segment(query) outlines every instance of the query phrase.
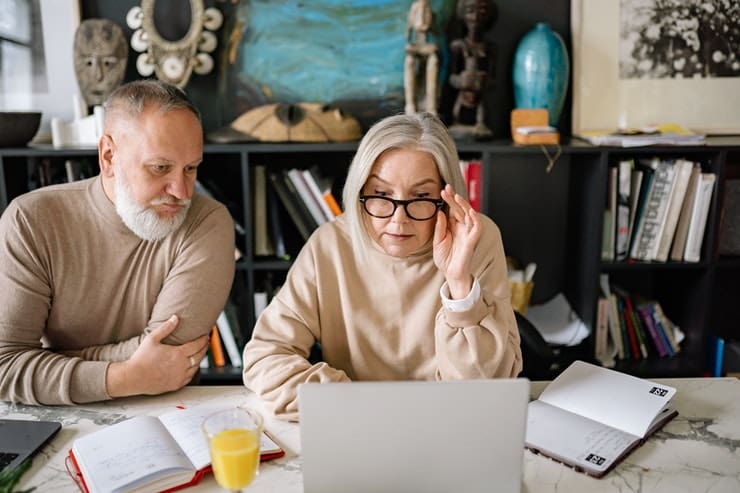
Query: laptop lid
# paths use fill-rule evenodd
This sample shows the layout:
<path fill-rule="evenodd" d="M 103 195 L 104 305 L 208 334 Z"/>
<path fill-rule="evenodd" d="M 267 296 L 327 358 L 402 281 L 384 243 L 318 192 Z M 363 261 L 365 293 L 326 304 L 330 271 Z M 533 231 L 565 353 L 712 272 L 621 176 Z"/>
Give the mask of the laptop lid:
<path fill-rule="evenodd" d="M 39 451 L 44 444 L 60 430 L 61 424 L 57 422 L 4 419 L 0 419 L 0 471 L 6 468 L 15 468 Z"/>
<path fill-rule="evenodd" d="M 453 491 L 480 492 L 485 491 L 520 492 L 529 384 L 528 379 L 496 379 L 443 382 L 417 381 L 393 382 L 310 383 L 299 386 L 299 410 L 304 493 L 361 492 L 449 492 Z"/>

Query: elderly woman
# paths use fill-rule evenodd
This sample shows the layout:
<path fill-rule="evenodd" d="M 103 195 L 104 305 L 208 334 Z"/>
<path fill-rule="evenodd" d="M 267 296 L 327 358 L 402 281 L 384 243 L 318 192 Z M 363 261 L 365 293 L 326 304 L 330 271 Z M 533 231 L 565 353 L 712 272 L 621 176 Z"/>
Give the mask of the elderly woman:
<path fill-rule="evenodd" d="M 443 380 L 516 377 L 522 366 L 519 336 L 511 304 L 503 245 L 498 227 L 488 218 L 472 209 L 464 196 L 464 183 L 454 142 L 437 116 L 422 114 L 389 116 L 374 125 L 363 138 L 349 169 L 343 195 L 345 214 L 316 230 L 301 251 L 286 278 L 286 282 L 258 320 L 251 339 L 244 349 L 244 385 L 259 394 L 273 413 L 287 420 L 298 419 L 297 387 L 304 382 L 379 380 Z M 320 343 L 323 360 L 314 364 L 307 359 L 314 344 Z"/>

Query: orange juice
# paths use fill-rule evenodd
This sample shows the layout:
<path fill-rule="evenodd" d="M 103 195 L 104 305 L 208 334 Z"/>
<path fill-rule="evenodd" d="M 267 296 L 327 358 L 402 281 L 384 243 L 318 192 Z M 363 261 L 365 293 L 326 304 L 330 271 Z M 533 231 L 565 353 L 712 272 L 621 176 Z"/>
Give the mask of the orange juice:
<path fill-rule="evenodd" d="M 212 464 L 215 478 L 219 485 L 228 490 L 236 491 L 249 485 L 253 480 L 256 474 L 259 462 L 259 438 L 254 431 L 243 429 L 226 429 L 216 434 L 210 441 Z"/>

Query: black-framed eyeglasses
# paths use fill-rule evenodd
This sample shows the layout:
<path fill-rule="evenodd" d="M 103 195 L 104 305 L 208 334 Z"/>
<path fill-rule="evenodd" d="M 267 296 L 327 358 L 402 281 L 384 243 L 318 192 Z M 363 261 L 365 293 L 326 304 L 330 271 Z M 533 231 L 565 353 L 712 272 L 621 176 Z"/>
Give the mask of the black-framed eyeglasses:
<path fill-rule="evenodd" d="M 434 217 L 436 213 L 445 203 L 442 199 L 421 198 L 406 200 L 399 200 L 377 195 L 360 195 L 359 201 L 363 203 L 364 208 L 367 213 L 374 217 L 381 218 L 387 218 L 394 215 L 398 206 L 403 206 L 406 214 L 411 220 L 422 221 L 428 220 Z"/>

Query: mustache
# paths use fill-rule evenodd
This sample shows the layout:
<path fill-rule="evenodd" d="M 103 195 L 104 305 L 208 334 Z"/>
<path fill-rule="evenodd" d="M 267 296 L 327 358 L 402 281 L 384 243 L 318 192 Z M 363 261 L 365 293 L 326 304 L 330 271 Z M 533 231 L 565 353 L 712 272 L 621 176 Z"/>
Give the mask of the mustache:
<path fill-rule="evenodd" d="M 191 199 L 180 199 L 169 197 L 160 197 L 152 200 L 150 203 L 151 206 L 166 205 L 188 206 L 191 203 Z"/>

